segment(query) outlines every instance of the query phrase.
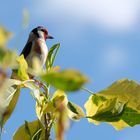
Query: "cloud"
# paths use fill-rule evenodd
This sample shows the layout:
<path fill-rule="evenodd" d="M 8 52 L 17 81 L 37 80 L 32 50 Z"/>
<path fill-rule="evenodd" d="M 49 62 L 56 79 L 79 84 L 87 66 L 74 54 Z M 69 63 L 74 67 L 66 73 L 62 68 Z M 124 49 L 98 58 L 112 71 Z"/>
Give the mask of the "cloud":
<path fill-rule="evenodd" d="M 128 53 L 126 49 L 123 48 L 126 48 L 122 46 L 108 45 L 109 46 L 105 47 L 101 53 L 101 59 L 100 61 L 102 66 L 103 64 L 104 69 L 110 70 L 115 69 L 115 70 L 118 69 L 125 69 L 123 68 L 127 67 L 128 63 L 128 59 L 129 59 Z"/>
<path fill-rule="evenodd" d="M 114 30 L 127 30 L 132 28 L 137 24 L 139 17 L 139 0 L 39 0 L 41 1 L 37 2 L 34 9 L 36 9 L 35 12 L 38 17 L 46 18 L 44 17 L 46 17 L 54 21 L 73 22 L 79 24 L 90 24 L 109 29 Z"/>

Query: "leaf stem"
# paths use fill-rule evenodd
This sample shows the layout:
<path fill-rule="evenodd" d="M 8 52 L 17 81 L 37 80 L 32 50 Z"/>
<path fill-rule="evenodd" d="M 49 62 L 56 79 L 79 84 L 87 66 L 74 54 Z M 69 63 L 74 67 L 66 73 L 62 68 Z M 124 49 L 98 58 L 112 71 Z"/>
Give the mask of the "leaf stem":
<path fill-rule="evenodd" d="M 31 140 L 35 140 L 34 139 L 41 130 L 42 132 L 42 128 L 40 128 L 33 136 L 31 139 Z"/>
<path fill-rule="evenodd" d="M 93 95 L 94 93 L 88 89 L 84 87 L 81 88 L 81 89 Z"/>
<path fill-rule="evenodd" d="M 36 79 L 34 81 L 41 87 L 46 91 L 47 90 L 48 92 L 48 87 L 42 82 Z"/>

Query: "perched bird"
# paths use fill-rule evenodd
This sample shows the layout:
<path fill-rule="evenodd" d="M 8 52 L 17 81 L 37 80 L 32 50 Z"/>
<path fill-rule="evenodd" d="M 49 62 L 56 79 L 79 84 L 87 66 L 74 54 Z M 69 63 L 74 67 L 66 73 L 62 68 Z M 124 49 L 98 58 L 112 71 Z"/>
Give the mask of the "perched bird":
<path fill-rule="evenodd" d="M 48 52 L 48 48 L 46 44 L 46 40 L 49 39 L 53 39 L 53 37 L 49 35 L 47 29 L 41 26 L 37 26 L 39 27 L 35 28 L 30 32 L 28 40 L 25 46 L 20 55 L 22 55 L 23 54 L 25 59 L 27 62 L 29 68 L 32 69 L 33 67 L 33 63 L 35 56 L 40 61 L 40 65 L 43 66 L 45 63 L 47 58 Z M 29 75 L 30 73 L 30 77 L 31 75 L 33 76 L 30 72 Z"/>

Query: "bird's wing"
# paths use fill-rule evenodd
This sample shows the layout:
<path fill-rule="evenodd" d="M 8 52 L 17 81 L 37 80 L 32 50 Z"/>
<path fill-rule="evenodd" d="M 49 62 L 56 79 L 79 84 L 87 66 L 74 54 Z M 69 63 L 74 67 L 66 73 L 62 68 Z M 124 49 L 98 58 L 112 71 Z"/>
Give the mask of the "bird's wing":
<path fill-rule="evenodd" d="M 32 46 L 32 42 L 28 42 L 25 46 L 20 55 L 22 55 L 23 53 L 24 57 L 25 59 L 29 54 L 31 50 Z"/>

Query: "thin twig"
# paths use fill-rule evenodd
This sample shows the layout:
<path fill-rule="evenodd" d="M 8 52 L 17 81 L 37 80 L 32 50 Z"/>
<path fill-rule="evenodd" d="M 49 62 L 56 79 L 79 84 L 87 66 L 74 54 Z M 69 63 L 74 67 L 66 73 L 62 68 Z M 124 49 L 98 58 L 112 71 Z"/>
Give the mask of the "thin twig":
<path fill-rule="evenodd" d="M 48 87 L 43 83 L 38 80 L 35 79 L 35 81 L 38 85 L 39 87 L 44 89 L 45 93 L 45 95 L 48 99 L 49 97 L 49 87 Z"/>
<path fill-rule="evenodd" d="M 49 139 L 48 134 L 48 125 L 46 117 L 46 113 L 44 116 L 45 129 L 45 140 L 49 140 L 48 137 Z"/>

